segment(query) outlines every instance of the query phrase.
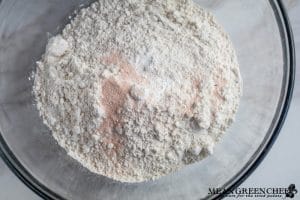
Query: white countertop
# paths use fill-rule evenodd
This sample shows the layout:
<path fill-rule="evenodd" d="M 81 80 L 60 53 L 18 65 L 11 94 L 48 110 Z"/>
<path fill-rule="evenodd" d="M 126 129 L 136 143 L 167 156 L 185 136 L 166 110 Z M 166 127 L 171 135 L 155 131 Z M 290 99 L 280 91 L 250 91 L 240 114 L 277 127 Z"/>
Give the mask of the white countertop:
<path fill-rule="evenodd" d="M 299 140 L 300 142 L 300 120 L 299 122 L 300 114 L 300 72 L 299 69 L 296 73 L 296 80 L 293 100 L 285 123 L 275 143 L 269 153 L 264 160 L 255 171 L 240 187 L 287 187 L 291 184 L 294 183 L 299 191 L 295 199 L 300 199 L 300 157 L 298 154 L 300 147 Z M 0 200 L 4 200 L 8 199 L 11 200 L 30 200 L 41 199 L 24 185 L 5 165 L 0 158 Z M 296 48 L 297 63 L 300 63 L 300 0 L 283 0 L 287 7 L 293 28 L 295 40 Z"/>

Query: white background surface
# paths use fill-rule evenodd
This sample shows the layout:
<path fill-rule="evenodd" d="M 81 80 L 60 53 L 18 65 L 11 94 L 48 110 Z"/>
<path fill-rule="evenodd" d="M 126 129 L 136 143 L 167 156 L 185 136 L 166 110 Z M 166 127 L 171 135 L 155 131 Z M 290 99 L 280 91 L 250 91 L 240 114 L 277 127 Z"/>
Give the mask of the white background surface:
<path fill-rule="evenodd" d="M 293 182 L 296 186 L 298 193 L 294 199 L 300 199 L 300 135 L 300 73 L 299 69 L 296 73 L 296 80 L 293 100 L 285 123 L 272 149 L 264 160 L 255 171 L 240 187 L 287 187 Z M 0 158 L 0 200 L 30 200 L 41 199 L 30 190 L 17 178 L 10 171 Z M 296 48 L 297 63 L 300 63 L 300 0 L 283 0 L 288 10 L 293 28 L 295 40 Z"/>

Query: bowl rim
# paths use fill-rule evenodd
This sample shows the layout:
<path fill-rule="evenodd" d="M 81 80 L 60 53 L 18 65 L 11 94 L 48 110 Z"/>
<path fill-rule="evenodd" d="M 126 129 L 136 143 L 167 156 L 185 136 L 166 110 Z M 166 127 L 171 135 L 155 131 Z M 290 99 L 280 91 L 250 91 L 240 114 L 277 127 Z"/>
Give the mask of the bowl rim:
<path fill-rule="evenodd" d="M 261 144 L 251 158 L 238 173 L 223 186 L 224 189 L 221 194 L 217 194 L 205 197 L 205 199 L 221 199 L 223 198 L 232 191 L 240 186 L 255 170 L 259 166 L 270 150 L 275 142 L 278 136 L 287 116 L 290 105 L 293 95 L 294 86 L 295 80 L 296 60 L 295 51 L 295 46 L 293 32 L 289 17 L 286 9 L 282 0 L 268 0 L 273 10 L 280 30 L 279 30 L 282 40 L 283 51 L 283 55 L 286 59 L 284 65 L 286 76 L 284 77 L 283 84 L 281 91 L 285 91 L 285 93 L 281 95 L 277 109 L 271 125 L 266 136 Z"/>
<path fill-rule="evenodd" d="M 222 193 L 205 197 L 205 199 L 220 199 L 226 196 L 230 190 L 232 191 L 243 183 L 248 178 L 264 159 L 277 138 L 285 120 L 287 115 L 293 94 L 295 78 L 296 63 L 295 56 L 295 47 L 292 29 L 287 12 L 283 4 L 282 0 L 269 0 L 274 12 L 280 31 L 281 37 L 285 39 L 282 42 L 284 56 L 286 57 L 285 65 L 287 76 L 284 84 L 283 85 L 282 91 L 285 91 L 285 95 L 281 95 L 281 104 L 277 110 L 274 124 L 270 128 L 266 137 L 258 149 L 253 155 L 251 160 L 231 179 L 222 187 L 224 189 Z M 12 152 L 2 136 L 1 131 L 0 132 L 0 155 L 6 164 L 15 175 L 28 187 L 38 195 L 44 199 L 66 199 L 64 198 L 48 188 L 34 177 L 20 162 Z M 1 5 L 2 0 L 0 0 Z"/>

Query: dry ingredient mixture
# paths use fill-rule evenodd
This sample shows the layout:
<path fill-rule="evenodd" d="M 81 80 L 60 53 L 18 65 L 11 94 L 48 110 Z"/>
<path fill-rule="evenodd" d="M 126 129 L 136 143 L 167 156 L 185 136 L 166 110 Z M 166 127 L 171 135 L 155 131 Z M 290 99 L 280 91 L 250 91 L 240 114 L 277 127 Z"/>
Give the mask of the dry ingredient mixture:
<path fill-rule="evenodd" d="M 190 0 L 99 0 L 81 11 L 65 28 L 61 34 L 50 39 L 44 57 L 39 61 L 35 77 L 34 92 L 36 96 L 38 111 L 60 145 L 74 158 L 91 171 L 124 182 L 138 182 L 155 179 L 176 171 L 184 166 L 198 161 L 213 153 L 213 148 L 221 136 L 232 122 L 238 106 L 241 93 L 241 82 L 236 55 L 228 36 L 216 22 L 213 16 Z"/>

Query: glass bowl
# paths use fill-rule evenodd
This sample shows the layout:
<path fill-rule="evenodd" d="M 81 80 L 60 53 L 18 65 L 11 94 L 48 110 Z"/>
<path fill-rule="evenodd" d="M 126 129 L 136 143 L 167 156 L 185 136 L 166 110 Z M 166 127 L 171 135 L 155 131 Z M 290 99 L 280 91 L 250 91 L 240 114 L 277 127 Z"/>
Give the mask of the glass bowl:
<path fill-rule="evenodd" d="M 295 67 L 293 39 L 287 16 L 281 2 L 277 0 L 195 0 L 202 6 L 214 13 L 217 19 L 229 34 L 236 49 L 243 79 L 243 95 L 236 120 L 217 146 L 213 155 L 203 161 L 189 166 L 178 172 L 154 181 L 136 184 L 121 183 L 90 172 L 70 157 L 53 139 L 49 130 L 42 122 L 35 106 L 32 91 L 33 81 L 30 77 L 43 53 L 49 37 L 60 32 L 74 14 L 74 10 L 88 5 L 94 0 L 72 0 L 68 1 L 54 0 L 0 0 L 0 133 L 0 143 L 1 155 L 12 170 L 23 182 L 41 196 L 48 199 L 106 199 L 110 200 L 123 199 L 137 200 L 184 199 L 208 199 L 219 198 L 223 194 L 209 194 L 209 188 L 221 188 L 229 190 L 239 185 L 257 166 L 270 148 L 280 129 L 285 118 L 292 93 Z"/>

